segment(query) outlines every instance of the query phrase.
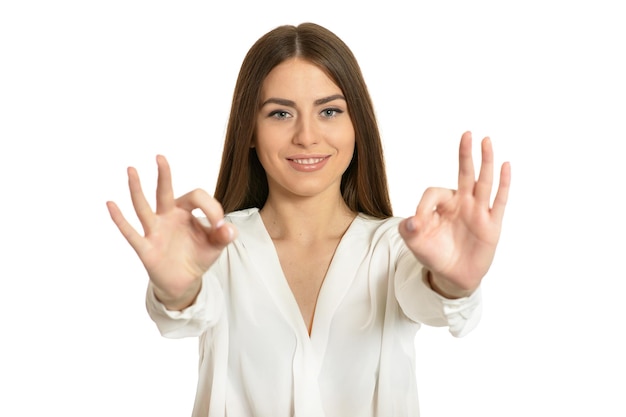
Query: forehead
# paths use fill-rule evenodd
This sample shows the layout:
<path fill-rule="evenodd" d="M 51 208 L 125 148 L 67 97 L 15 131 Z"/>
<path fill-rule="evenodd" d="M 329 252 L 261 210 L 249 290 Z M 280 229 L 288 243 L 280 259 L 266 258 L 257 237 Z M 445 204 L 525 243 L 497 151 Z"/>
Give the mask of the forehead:
<path fill-rule="evenodd" d="M 293 58 L 283 62 L 272 69 L 263 82 L 262 94 L 265 98 L 277 95 L 283 97 L 303 95 L 301 96 L 325 96 L 331 94 L 340 94 L 341 90 L 327 74 L 318 66 L 306 60 L 299 58 Z"/>

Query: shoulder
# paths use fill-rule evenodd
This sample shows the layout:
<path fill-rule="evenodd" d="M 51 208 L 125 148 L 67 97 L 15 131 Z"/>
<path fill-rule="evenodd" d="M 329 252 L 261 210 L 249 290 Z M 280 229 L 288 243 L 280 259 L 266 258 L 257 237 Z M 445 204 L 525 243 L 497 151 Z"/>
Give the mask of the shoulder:
<path fill-rule="evenodd" d="M 257 221 L 260 217 L 258 208 L 250 208 L 241 210 L 228 213 L 225 216 L 225 220 L 233 224 L 238 227 L 245 227 Z"/>
<path fill-rule="evenodd" d="M 358 213 L 355 222 L 359 222 L 362 228 L 373 233 L 388 233 L 393 231 L 397 231 L 398 225 L 403 219 L 399 217 L 391 217 L 383 219 L 375 217 L 362 213 Z"/>
<path fill-rule="evenodd" d="M 247 208 L 249 209 L 245 209 L 231 212 L 226 214 L 225 217 L 228 219 L 239 219 L 248 218 L 256 215 L 260 212 L 258 208 Z"/>
<path fill-rule="evenodd" d="M 377 246 L 392 247 L 398 250 L 404 244 L 398 229 L 399 225 L 403 218 L 399 217 L 391 217 L 383 219 L 378 218 L 361 213 L 360 212 L 355 220 L 355 230 L 357 234 L 361 234 L 362 238 L 368 240 L 372 246 Z"/>
<path fill-rule="evenodd" d="M 238 236 L 234 243 L 236 243 L 235 247 L 240 244 L 250 248 L 260 246 L 258 245 L 264 246 L 271 242 L 263 221 L 261 217 L 260 210 L 257 208 L 250 208 L 228 213 L 225 216 L 225 221 L 234 225 L 238 231 Z"/>
<path fill-rule="evenodd" d="M 250 208 L 244 210 L 236 211 L 225 214 L 224 219 L 228 222 L 235 224 L 240 224 L 255 218 L 258 214 L 259 210 L 256 208 Z M 196 217 L 200 222 L 203 226 L 209 226 L 209 223 L 206 217 L 202 216 Z"/>
<path fill-rule="evenodd" d="M 403 219 L 400 217 L 391 217 L 384 219 L 374 217 L 359 213 L 345 237 L 350 241 L 351 246 L 358 248 L 363 248 L 364 253 L 368 253 L 368 256 L 379 260 L 381 265 L 392 263 L 396 263 L 410 253 L 406 245 L 399 232 L 399 226 Z"/>

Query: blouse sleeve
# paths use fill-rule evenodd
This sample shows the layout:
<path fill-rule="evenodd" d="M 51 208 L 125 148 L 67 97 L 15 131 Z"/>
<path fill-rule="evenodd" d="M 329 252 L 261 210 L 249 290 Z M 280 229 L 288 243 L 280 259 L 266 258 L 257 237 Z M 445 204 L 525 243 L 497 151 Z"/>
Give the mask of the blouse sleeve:
<path fill-rule="evenodd" d="M 432 290 L 426 279 L 426 270 L 406 247 L 402 240 L 397 261 L 394 280 L 396 298 L 405 315 L 413 321 L 433 326 L 448 326 L 451 334 L 457 337 L 463 337 L 476 327 L 480 320 L 482 309 L 482 301 L 480 287 L 469 296 L 457 299 L 447 299 Z"/>
<path fill-rule="evenodd" d="M 209 270 L 203 277 L 201 289 L 194 303 L 181 311 L 170 311 L 156 298 L 152 283 L 148 285 L 146 300 L 146 307 L 149 315 L 156 324 L 162 336 L 169 338 L 179 338 L 199 336 L 208 328 L 214 326 L 219 320 L 224 309 L 224 300 L 221 286 L 216 276 Z"/>

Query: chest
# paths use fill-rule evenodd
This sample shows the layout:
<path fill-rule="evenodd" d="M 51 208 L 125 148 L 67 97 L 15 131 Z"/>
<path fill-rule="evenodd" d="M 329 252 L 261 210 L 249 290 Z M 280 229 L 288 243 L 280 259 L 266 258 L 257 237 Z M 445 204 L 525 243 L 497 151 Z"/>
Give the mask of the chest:
<path fill-rule="evenodd" d="M 303 245 L 279 241 L 274 242 L 283 273 L 301 312 L 306 325 L 310 332 L 319 294 L 340 239 L 321 242 L 314 245 Z"/>

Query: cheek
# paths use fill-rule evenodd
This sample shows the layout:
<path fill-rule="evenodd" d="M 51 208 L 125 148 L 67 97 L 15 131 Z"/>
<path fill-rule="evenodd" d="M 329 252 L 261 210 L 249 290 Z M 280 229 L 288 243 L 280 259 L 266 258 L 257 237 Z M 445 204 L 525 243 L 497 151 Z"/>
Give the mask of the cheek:
<path fill-rule="evenodd" d="M 278 156 L 278 150 L 270 145 L 264 138 L 259 138 L 255 143 L 254 147 L 259 161 L 265 170 L 271 170 L 273 165 L 276 165 L 276 160 Z"/>
<path fill-rule="evenodd" d="M 253 137 L 253 142 L 257 148 L 272 149 L 273 147 L 274 151 L 278 146 L 278 144 L 285 141 L 286 132 L 284 127 L 279 126 L 263 124 L 255 129 Z"/>
<path fill-rule="evenodd" d="M 355 145 L 355 133 L 354 129 L 351 124 L 340 126 L 334 126 L 326 131 L 327 137 L 331 139 L 334 145 L 341 148 L 354 147 Z"/>
<path fill-rule="evenodd" d="M 345 148 L 350 150 L 350 154 L 353 154 L 356 147 L 356 141 L 354 129 L 351 126 L 350 128 L 346 130 L 344 138 Z"/>

